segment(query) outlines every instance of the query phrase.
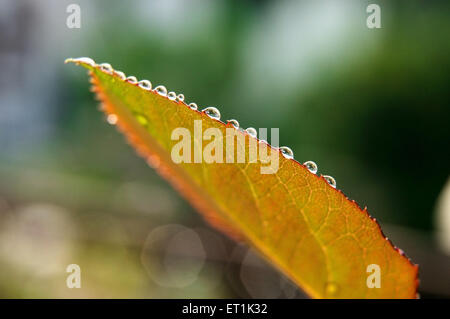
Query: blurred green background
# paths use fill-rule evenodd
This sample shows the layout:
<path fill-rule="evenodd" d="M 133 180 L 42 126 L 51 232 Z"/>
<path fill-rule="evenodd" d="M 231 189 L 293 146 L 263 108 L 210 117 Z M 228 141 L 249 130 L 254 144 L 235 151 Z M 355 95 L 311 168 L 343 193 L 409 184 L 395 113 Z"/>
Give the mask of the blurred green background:
<path fill-rule="evenodd" d="M 312 160 L 319 164 L 319 172 L 335 176 L 339 188 L 380 222 L 386 235 L 420 266 L 420 293 L 423 298 L 450 297 L 450 128 L 449 88 L 450 76 L 450 6 L 448 1 L 377 1 L 381 8 L 382 29 L 367 29 L 366 22 L 368 1 L 219 1 L 197 0 L 110 1 L 0 0 L 0 297 L 13 298 L 31 297 L 170 298 L 222 298 L 226 297 L 265 298 L 305 298 L 304 294 L 246 246 L 235 243 L 208 226 L 197 213 L 128 146 L 121 135 L 107 124 L 93 97 L 84 70 L 62 64 L 66 57 L 90 56 L 98 62 L 107 62 L 129 75 L 164 85 L 202 107 L 212 105 L 219 108 L 224 119 L 235 118 L 245 127 L 280 128 L 280 144 L 291 146 L 298 161 Z M 82 273 L 82 289 L 66 288 L 66 266 L 73 263 L 80 265 Z M 68 29 L 66 6 L 75 2 L 81 7 L 81 29 Z"/>

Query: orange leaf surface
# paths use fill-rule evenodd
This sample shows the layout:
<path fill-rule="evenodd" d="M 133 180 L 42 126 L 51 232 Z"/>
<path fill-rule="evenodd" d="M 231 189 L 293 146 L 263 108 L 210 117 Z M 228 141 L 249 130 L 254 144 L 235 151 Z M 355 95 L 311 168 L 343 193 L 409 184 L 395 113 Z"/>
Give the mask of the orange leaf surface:
<path fill-rule="evenodd" d="M 194 120 L 201 121 L 203 132 L 209 128 L 218 128 L 226 139 L 228 128 L 234 128 L 231 123 L 226 124 L 188 106 L 180 99 L 171 99 L 136 83 L 135 78 L 126 79 L 122 72 L 113 70 L 109 64 L 97 64 L 89 58 L 67 59 L 89 69 L 94 91 L 101 102 L 101 109 L 108 114 L 108 121 L 118 127 L 141 156 L 165 178 L 213 225 L 236 239 L 244 240 L 256 249 L 312 297 L 317 298 L 416 298 L 418 268 L 384 236 L 377 222 L 369 216 L 366 209 L 361 210 L 355 202 L 348 200 L 342 192 L 330 186 L 324 178 L 310 172 L 305 166 L 290 158 L 279 156 L 279 170 L 274 174 L 260 174 L 261 163 L 249 161 L 249 142 L 256 139 L 243 130 L 237 134 L 243 134 L 246 142 L 244 149 L 236 147 L 236 152 L 245 152 L 245 163 L 174 163 L 171 157 L 172 148 L 179 142 L 170 138 L 174 128 L 183 127 L 192 132 L 192 148 L 199 148 L 203 151 L 208 143 L 195 138 L 194 129 Z M 375 273 L 372 265 L 379 266 L 380 287 L 369 287 Z M 273 152 L 280 154 L 278 149 L 267 146 Z"/>

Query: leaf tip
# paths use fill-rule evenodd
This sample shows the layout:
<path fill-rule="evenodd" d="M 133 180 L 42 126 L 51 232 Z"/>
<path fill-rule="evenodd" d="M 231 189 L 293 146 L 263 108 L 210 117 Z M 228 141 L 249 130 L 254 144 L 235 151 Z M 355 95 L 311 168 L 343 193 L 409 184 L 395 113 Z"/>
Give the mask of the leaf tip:
<path fill-rule="evenodd" d="M 77 58 L 68 58 L 64 60 L 65 65 L 66 64 L 70 63 L 74 63 L 77 65 L 81 64 L 84 65 L 92 67 L 96 67 L 97 66 L 96 62 L 92 59 L 88 57 L 81 57 Z"/>

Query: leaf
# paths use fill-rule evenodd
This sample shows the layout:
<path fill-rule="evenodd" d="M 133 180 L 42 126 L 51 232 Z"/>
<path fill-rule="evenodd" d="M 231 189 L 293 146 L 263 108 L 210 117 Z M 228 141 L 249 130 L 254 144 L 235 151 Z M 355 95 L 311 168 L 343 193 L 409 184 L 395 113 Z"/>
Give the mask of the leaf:
<path fill-rule="evenodd" d="M 361 210 L 355 202 L 348 200 L 342 192 L 330 186 L 324 178 L 312 173 L 304 166 L 293 159 L 279 156 L 279 169 L 276 174 L 260 174 L 261 162 L 249 163 L 249 141 L 255 142 L 255 138 L 241 131 L 245 138 L 245 149 L 235 146 L 236 152 L 245 152 L 246 163 L 173 163 L 171 156 L 172 147 L 180 141 L 171 139 L 171 131 L 178 127 L 186 127 L 193 136 L 194 120 L 201 120 L 204 133 L 207 128 L 218 128 L 226 139 L 228 128 L 234 128 L 231 123 L 226 124 L 211 118 L 204 112 L 194 110 L 180 100 L 172 100 L 152 90 L 142 89 L 133 77 L 127 80 L 122 72 L 113 70 L 109 64 L 98 65 L 89 58 L 67 59 L 90 70 L 93 89 L 102 103 L 101 108 L 108 116 L 108 121 L 118 127 L 141 156 L 164 177 L 213 225 L 236 239 L 242 239 L 254 247 L 313 298 L 416 298 L 418 266 L 414 264 L 384 236 L 377 222 L 369 216 L 366 209 Z M 369 288 L 367 283 L 375 283 L 376 268 L 378 264 L 380 272 L 380 288 Z M 194 148 L 201 144 L 201 138 L 196 137 L 191 143 Z M 280 153 L 278 149 L 269 146 L 269 150 Z M 201 150 L 205 150 L 207 143 L 203 143 Z"/>

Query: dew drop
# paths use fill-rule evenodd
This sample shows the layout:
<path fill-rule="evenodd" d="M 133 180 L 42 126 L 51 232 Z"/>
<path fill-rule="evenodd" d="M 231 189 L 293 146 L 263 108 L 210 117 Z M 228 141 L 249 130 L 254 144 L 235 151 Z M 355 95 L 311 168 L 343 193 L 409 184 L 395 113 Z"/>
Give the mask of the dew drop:
<path fill-rule="evenodd" d="M 318 170 L 318 167 L 316 163 L 312 161 L 307 161 L 303 163 L 303 164 L 311 173 L 316 174 Z"/>
<path fill-rule="evenodd" d="M 202 110 L 202 112 L 203 112 L 211 118 L 216 120 L 220 120 L 221 115 L 218 109 L 214 107 L 208 107 Z"/>
<path fill-rule="evenodd" d="M 325 286 L 325 296 L 330 297 L 336 296 L 339 290 L 339 286 L 336 283 L 332 282 L 327 282 Z"/>
<path fill-rule="evenodd" d="M 257 137 L 257 132 L 255 128 L 251 127 L 250 127 L 245 130 L 250 136 L 251 136 L 255 138 Z"/>
<path fill-rule="evenodd" d="M 146 90 L 150 90 L 152 89 L 152 85 L 150 81 L 146 80 L 142 80 L 138 82 L 139 87 L 140 87 Z"/>
<path fill-rule="evenodd" d="M 136 84 L 137 82 L 137 78 L 133 76 L 128 76 L 126 79 L 126 81 L 132 84 Z"/>
<path fill-rule="evenodd" d="M 227 123 L 231 123 L 232 124 L 234 128 L 239 129 L 239 125 L 238 121 L 234 119 L 229 119 L 231 120 L 227 120 Z"/>
<path fill-rule="evenodd" d="M 194 110 L 197 110 L 198 108 L 197 104 L 192 102 L 192 103 L 189 104 L 189 107 Z"/>
<path fill-rule="evenodd" d="M 107 117 L 107 122 L 112 125 L 115 125 L 117 123 L 118 119 L 117 115 L 113 114 L 109 114 Z"/>
<path fill-rule="evenodd" d="M 288 159 L 292 159 L 294 158 L 294 154 L 292 150 L 289 147 L 285 146 L 281 146 L 283 147 L 279 147 L 279 149 L 284 157 Z"/>
<path fill-rule="evenodd" d="M 158 86 L 153 90 L 157 93 L 162 96 L 167 96 L 167 90 L 164 85 L 160 85 Z"/>
<path fill-rule="evenodd" d="M 126 79 L 126 75 L 121 71 L 119 71 L 115 70 L 114 73 L 116 75 L 122 80 L 125 80 Z"/>
<path fill-rule="evenodd" d="M 332 176 L 326 175 L 322 175 L 322 177 L 326 180 L 328 184 L 334 188 L 336 188 L 336 181 Z"/>
<path fill-rule="evenodd" d="M 113 70 L 112 66 L 108 63 L 101 63 L 100 66 L 101 70 L 102 70 L 108 73 L 112 73 L 113 71 Z"/>
<path fill-rule="evenodd" d="M 183 94 L 178 94 L 177 99 L 178 101 L 183 102 L 185 98 Z"/>
<path fill-rule="evenodd" d="M 167 96 L 170 100 L 176 100 L 177 96 L 175 92 L 169 92 Z"/>

